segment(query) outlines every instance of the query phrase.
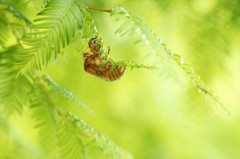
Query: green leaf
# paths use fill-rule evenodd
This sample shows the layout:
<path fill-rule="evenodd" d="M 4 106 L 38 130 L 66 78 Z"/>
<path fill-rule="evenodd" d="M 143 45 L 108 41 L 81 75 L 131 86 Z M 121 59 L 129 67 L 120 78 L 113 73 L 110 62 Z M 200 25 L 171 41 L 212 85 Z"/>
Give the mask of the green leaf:
<path fill-rule="evenodd" d="M 3 16 L 4 15 L 0 14 L 0 29 L 1 27 L 0 32 L 0 46 L 4 46 L 7 39 L 8 39 L 10 30 L 9 29 L 8 24 L 6 20 Z"/>
<path fill-rule="evenodd" d="M 70 123 L 63 118 L 60 118 L 58 122 L 58 144 L 60 148 L 59 153 L 62 158 L 77 159 L 87 158 L 86 157 L 86 149 L 84 144 L 81 138 L 80 139 L 80 134 L 78 130 Z"/>
<path fill-rule="evenodd" d="M 172 64 L 172 60 L 170 56 L 169 58 L 168 48 L 165 46 L 163 44 L 159 39 L 145 20 L 141 17 L 132 13 L 126 11 L 124 8 L 120 7 L 115 7 L 114 9 L 113 7 L 112 15 L 118 15 L 119 19 L 123 19 L 123 23 L 116 31 L 117 34 L 118 32 L 121 36 L 128 35 L 134 38 L 135 43 L 133 44 L 141 44 L 141 46 L 146 47 L 152 52 L 154 52 L 155 57 L 154 58 L 156 62 L 164 68 L 163 72 L 168 73 L 168 75 L 180 83 L 181 83 L 179 78 Z"/>
<path fill-rule="evenodd" d="M 41 144 L 42 144 L 45 151 L 49 154 L 50 158 L 53 158 L 57 152 L 57 134 L 56 113 L 54 109 L 54 107 L 46 94 L 45 90 L 43 88 L 37 80 L 38 79 L 36 79 L 29 97 L 30 99 L 30 107 L 32 111 L 32 116 L 36 123 L 35 126 L 39 131 L 39 135 L 41 140 Z"/>
<path fill-rule="evenodd" d="M 185 64 L 183 58 L 179 55 L 175 53 L 170 49 L 168 48 L 166 44 L 162 42 L 143 18 L 139 16 L 132 13 L 127 12 L 126 10 L 120 7 L 115 7 L 113 10 L 111 15 L 119 15 L 122 20 L 123 18 L 124 22 L 117 30 L 116 33 L 118 33 L 122 35 L 126 35 L 133 36 L 135 39 L 135 43 L 141 43 L 142 46 L 148 47 L 149 51 L 154 53 L 154 60 L 155 58 L 157 65 L 161 64 L 163 71 L 167 72 L 170 77 L 171 77 L 181 84 L 181 81 L 178 75 L 173 66 L 174 66 L 172 62 L 173 61 L 175 61 L 189 77 L 197 88 L 200 93 L 203 92 L 207 97 L 209 96 L 213 102 L 214 103 L 220 107 L 226 114 L 230 114 L 229 112 L 219 99 L 213 92 L 213 91 L 208 88 L 200 78 L 198 74 L 194 73 L 192 67 L 188 66 L 190 65 Z M 134 66 L 133 65 L 130 67 L 135 68 L 133 67 L 139 68 L 146 67 L 138 64 Z M 123 67 L 121 67 L 121 70 L 123 70 Z"/>
<path fill-rule="evenodd" d="M 103 49 L 98 52 L 97 53 L 97 54 L 101 54 L 105 53 L 105 50 Z"/>
<path fill-rule="evenodd" d="M 101 66 L 105 66 L 107 64 L 109 60 L 107 58 L 104 62 L 99 64 Z"/>
<path fill-rule="evenodd" d="M 117 65 L 118 64 L 114 61 L 112 66 L 110 70 L 111 73 L 116 67 Z"/>
<path fill-rule="evenodd" d="M 87 105 L 78 98 L 76 94 L 67 89 L 62 87 L 53 81 L 49 76 L 45 74 L 42 78 L 51 88 L 50 92 L 53 93 L 57 93 L 61 96 L 65 97 L 68 100 L 72 102 L 75 102 L 76 103 L 83 109 L 88 113 L 94 113 Z"/>
<path fill-rule="evenodd" d="M 31 24 L 32 26 L 32 23 L 19 9 L 14 5 L 9 2 L 3 1 L 5 0 L 0 0 L 0 4 L 2 4 L 6 6 L 6 10 L 10 12 L 19 19 L 25 21 L 26 24 L 30 26 Z"/>
<path fill-rule="evenodd" d="M 24 0 L 24 5 L 28 7 L 30 9 L 34 8 L 38 10 L 39 10 L 43 9 L 49 0 Z"/>
<path fill-rule="evenodd" d="M 113 8 L 110 15 L 112 16 L 113 15 L 117 14 L 127 16 L 129 16 L 128 12 L 122 7 L 117 6 Z"/>
<path fill-rule="evenodd" d="M 11 46 L 6 49 L 2 52 L 0 52 L 0 111 L 2 108 L 2 110 L 6 116 L 18 114 L 22 113 L 23 109 L 28 103 L 29 99 L 28 98 L 28 94 L 31 88 L 31 84 L 27 78 L 23 77 L 15 78 L 17 73 L 17 71 L 13 69 L 13 66 L 15 62 L 14 55 L 17 49 L 17 46 Z"/>
<path fill-rule="evenodd" d="M 133 159 L 133 158 L 132 154 L 121 148 L 112 141 L 109 137 L 102 133 L 97 130 L 85 122 L 81 119 L 74 115 L 73 116 L 71 112 L 67 111 L 66 114 L 67 118 L 72 122 L 79 132 L 81 134 L 83 134 L 82 137 L 87 140 L 88 140 L 88 144 L 90 144 L 96 146 L 103 151 L 105 155 L 114 159 Z"/>
<path fill-rule="evenodd" d="M 121 68 L 121 72 L 123 72 L 125 67 L 124 64 Z"/>
<path fill-rule="evenodd" d="M 77 28 L 82 28 L 84 24 L 83 21 L 84 21 L 79 2 L 77 3 L 73 0 L 52 0 L 46 7 L 44 10 L 39 13 L 36 19 L 36 23 L 31 27 L 33 29 L 38 28 L 40 31 L 36 32 L 31 31 L 26 38 L 26 40 L 22 39 L 28 46 L 24 49 L 19 49 L 16 57 L 18 61 L 15 68 L 19 69 L 19 74 L 25 75 L 28 73 L 33 73 L 33 69 L 42 70 L 43 65 L 47 65 L 50 60 L 55 60 L 58 56 L 58 55 L 65 46 L 65 44 L 69 44 L 75 34 Z M 51 7 L 56 6 L 58 7 Z"/>

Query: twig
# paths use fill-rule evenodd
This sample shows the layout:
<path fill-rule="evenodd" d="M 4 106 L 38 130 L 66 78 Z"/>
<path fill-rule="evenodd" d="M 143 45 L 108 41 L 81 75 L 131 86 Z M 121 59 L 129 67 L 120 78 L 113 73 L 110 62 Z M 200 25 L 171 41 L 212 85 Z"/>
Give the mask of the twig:
<path fill-rule="evenodd" d="M 109 10 L 99 9 L 88 7 L 88 9 L 98 11 L 106 12 L 111 13 L 112 11 L 113 10 Z"/>
<path fill-rule="evenodd" d="M 34 70 L 35 75 L 44 93 L 47 97 L 49 101 L 58 114 L 67 122 L 75 128 L 77 128 L 77 126 L 72 123 L 71 120 L 68 119 L 60 110 L 54 102 L 51 97 L 43 83 L 42 83 L 40 78 L 36 71 Z M 85 133 L 81 132 L 84 136 L 87 136 Z"/>

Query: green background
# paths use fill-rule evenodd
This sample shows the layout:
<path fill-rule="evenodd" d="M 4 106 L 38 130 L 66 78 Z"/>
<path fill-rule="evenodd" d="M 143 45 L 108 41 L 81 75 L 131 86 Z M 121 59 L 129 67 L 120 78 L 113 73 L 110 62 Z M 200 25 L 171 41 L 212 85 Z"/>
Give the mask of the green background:
<path fill-rule="evenodd" d="M 54 97 L 60 107 L 67 108 L 91 125 L 108 136 L 120 146 L 132 153 L 135 159 L 240 159 L 240 130 L 239 126 L 240 122 L 240 83 L 240 56 L 239 52 L 240 46 L 240 3 L 236 0 L 183 0 L 179 1 L 173 0 L 110 0 L 93 1 L 82 2 L 90 7 L 105 9 L 110 9 L 117 5 L 144 18 L 161 39 L 173 50 L 182 56 L 185 62 L 191 65 L 207 85 L 215 91 L 215 92 L 232 114 L 230 118 L 218 109 L 212 111 L 214 104 L 207 105 L 203 94 L 199 94 L 183 71 L 176 65 L 174 66 L 181 82 L 176 82 L 165 74 L 154 71 L 141 69 L 132 71 L 128 68 L 125 74 L 120 80 L 113 82 L 107 82 L 86 73 L 83 69 L 83 62 L 82 53 L 76 51 L 76 45 L 72 44 L 65 49 L 67 63 L 62 58 L 59 63 L 51 64 L 44 68 L 51 78 L 60 85 L 72 91 L 96 113 L 94 114 L 86 114 L 76 105 L 70 103 L 58 96 Z M 26 107 L 23 116 L 10 118 L 8 129 L 0 131 L 0 157 L 15 158 L 44 158 L 43 154 L 39 149 L 39 135 L 32 120 L 30 111 Z M 131 37 L 121 37 L 114 33 L 119 24 L 115 19 L 110 17 L 108 13 L 90 11 L 96 23 L 98 31 L 104 41 L 104 47 L 111 46 L 110 57 L 116 61 L 134 59 L 145 64 L 150 64 L 151 57 L 146 57 L 147 51 L 139 45 L 134 45 Z M 88 151 L 89 159 L 105 158 L 100 151 L 92 147 Z M 30 18 L 35 12 L 26 10 Z"/>

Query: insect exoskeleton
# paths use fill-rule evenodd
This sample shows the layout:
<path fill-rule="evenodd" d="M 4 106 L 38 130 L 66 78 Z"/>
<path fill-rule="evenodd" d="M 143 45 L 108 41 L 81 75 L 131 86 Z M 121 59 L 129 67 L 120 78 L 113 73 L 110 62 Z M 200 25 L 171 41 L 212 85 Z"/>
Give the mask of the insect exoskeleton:
<path fill-rule="evenodd" d="M 83 54 L 84 58 L 84 70 L 89 73 L 104 80 L 109 81 L 114 81 L 121 78 L 125 72 L 126 71 L 126 67 L 125 65 L 123 69 L 117 65 L 112 71 L 111 69 L 113 66 L 113 62 L 110 61 L 106 62 L 106 59 L 105 57 L 101 57 L 101 55 L 97 53 L 101 50 L 101 45 L 100 38 L 93 38 L 88 42 L 89 46 L 92 53 L 85 53 Z M 107 63 L 105 65 L 101 65 L 99 64 L 103 63 L 105 62 Z M 109 54 L 110 52 L 110 48 L 109 46 L 108 53 Z"/>

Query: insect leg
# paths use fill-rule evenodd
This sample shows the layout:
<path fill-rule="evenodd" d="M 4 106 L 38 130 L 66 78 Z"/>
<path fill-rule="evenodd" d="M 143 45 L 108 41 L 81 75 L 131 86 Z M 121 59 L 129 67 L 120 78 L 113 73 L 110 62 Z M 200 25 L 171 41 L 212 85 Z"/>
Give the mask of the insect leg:
<path fill-rule="evenodd" d="M 110 46 L 108 46 L 108 56 L 110 52 Z"/>

